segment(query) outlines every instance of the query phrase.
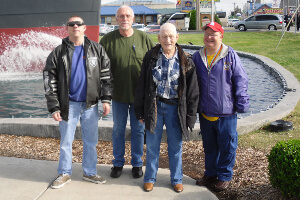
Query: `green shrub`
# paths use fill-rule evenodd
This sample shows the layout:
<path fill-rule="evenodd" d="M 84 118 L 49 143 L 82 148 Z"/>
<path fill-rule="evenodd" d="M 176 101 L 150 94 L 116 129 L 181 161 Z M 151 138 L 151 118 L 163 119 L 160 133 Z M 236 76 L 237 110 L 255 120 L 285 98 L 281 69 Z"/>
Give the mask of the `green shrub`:
<path fill-rule="evenodd" d="M 300 197 L 300 140 L 291 140 L 289 141 L 280 141 L 273 147 L 268 156 L 269 166 L 268 165 L 269 173 L 269 177 L 270 181 L 273 186 L 278 188 L 284 196 L 289 197 Z"/>
<path fill-rule="evenodd" d="M 214 18 L 215 22 L 216 22 L 222 26 L 222 24 L 218 16 L 217 15 L 216 13 Z"/>
<path fill-rule="evenodd" d="M 196 30 L 196 10 L 192 10 L 191 12 L 190 10 L 188 17 L 189 15 L 190 20 L 189 25 L 189 30 Z"/>

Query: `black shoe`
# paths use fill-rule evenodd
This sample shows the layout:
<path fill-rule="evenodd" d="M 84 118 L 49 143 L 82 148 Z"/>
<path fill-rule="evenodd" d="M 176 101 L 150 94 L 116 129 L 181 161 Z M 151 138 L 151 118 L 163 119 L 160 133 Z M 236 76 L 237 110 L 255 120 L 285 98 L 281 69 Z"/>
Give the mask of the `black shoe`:
<path fill-rule="evenodd" d="M 113 178 L 119 178 L 121 176 L 123 167 L 119 167 L 113 166 L 111 169 L 110 177 L 111 176 Z"/>
<path fill-rule="evenodd" d="M 206 186 L 217 181 L 217 177 L 213 177 L 205 175 L 201 178 L 202 179 L 196 180 L 196 185 L 201 186 Z"/>
<path fill-rule="evenodd" d="M 143 176 L 143 174 L 142 167 L 133 167 L 132 170 L 132 174 L 134 178 L 139 178 Z"/>

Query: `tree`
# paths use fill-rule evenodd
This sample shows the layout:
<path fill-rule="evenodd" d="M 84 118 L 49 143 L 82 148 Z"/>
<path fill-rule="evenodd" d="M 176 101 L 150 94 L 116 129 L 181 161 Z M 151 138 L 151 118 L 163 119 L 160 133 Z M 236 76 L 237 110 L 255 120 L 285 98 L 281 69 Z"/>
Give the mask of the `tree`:
<path fill-rule="evenodd" d="M 191 12 L 190 10 L 188 17 L 189 15 L 190 20 L 189 25 L 189 30 L 196 30 L 196 10 L 192 10 Z"/>
<path fill-rule="evenodd" d="M 215 14 L 214 21 L 218 23 L 222 26 L 222 24 L 218 16 L 216 15 L 218 14 Z"/>

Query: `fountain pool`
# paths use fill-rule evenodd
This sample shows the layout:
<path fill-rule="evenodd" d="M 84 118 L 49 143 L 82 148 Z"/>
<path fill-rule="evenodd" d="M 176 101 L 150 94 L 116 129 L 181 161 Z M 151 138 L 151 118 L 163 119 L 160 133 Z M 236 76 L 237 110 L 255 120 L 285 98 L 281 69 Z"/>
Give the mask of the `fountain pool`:
<path fill-rule="evenodd" d="M 57 37 L 48 35 L 44 33 L 30 32 L 17 37 L 10 38 L 2 34 L 1 37 L 6 37 L 10 39 L 5 47 L 1 52 L 0 59 L 0 118 L 46 118 L 51 117 L 46 108 L 46 101 L 44 95 L 42 72 L 47 56 L 55 47 L 61 43 L 61 39 Z M 238 114 L 240 118 L 267 110 L 275 106 L 282 97 L 284 90 L 282 83 L 268 72 L 260 63 L 248 58 L 241 56 L 242 61 L 249 78 L 249 90 L 251 107 L 248 113 L 242 114 Z M 104 120 L 112 120 L 112 113 L 102 119 Z M 196 50 L 189 50 L 190 54 Z M 101 105 L 98 110 L 101 112 Z"/>

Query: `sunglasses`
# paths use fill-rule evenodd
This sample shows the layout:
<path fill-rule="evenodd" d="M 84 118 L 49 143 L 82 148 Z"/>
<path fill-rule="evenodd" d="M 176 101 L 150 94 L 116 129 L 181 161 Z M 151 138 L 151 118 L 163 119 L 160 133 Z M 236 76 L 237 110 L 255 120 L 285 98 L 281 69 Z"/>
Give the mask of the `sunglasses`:
<path fill-rule="evenodd" d="M 72 22 L 68 22 L 67 25 L 67 26 L 74 27 L 75 25 L 80 26 L 84 25 L 84 22 L 80 21 L 70 21 Z"/>

